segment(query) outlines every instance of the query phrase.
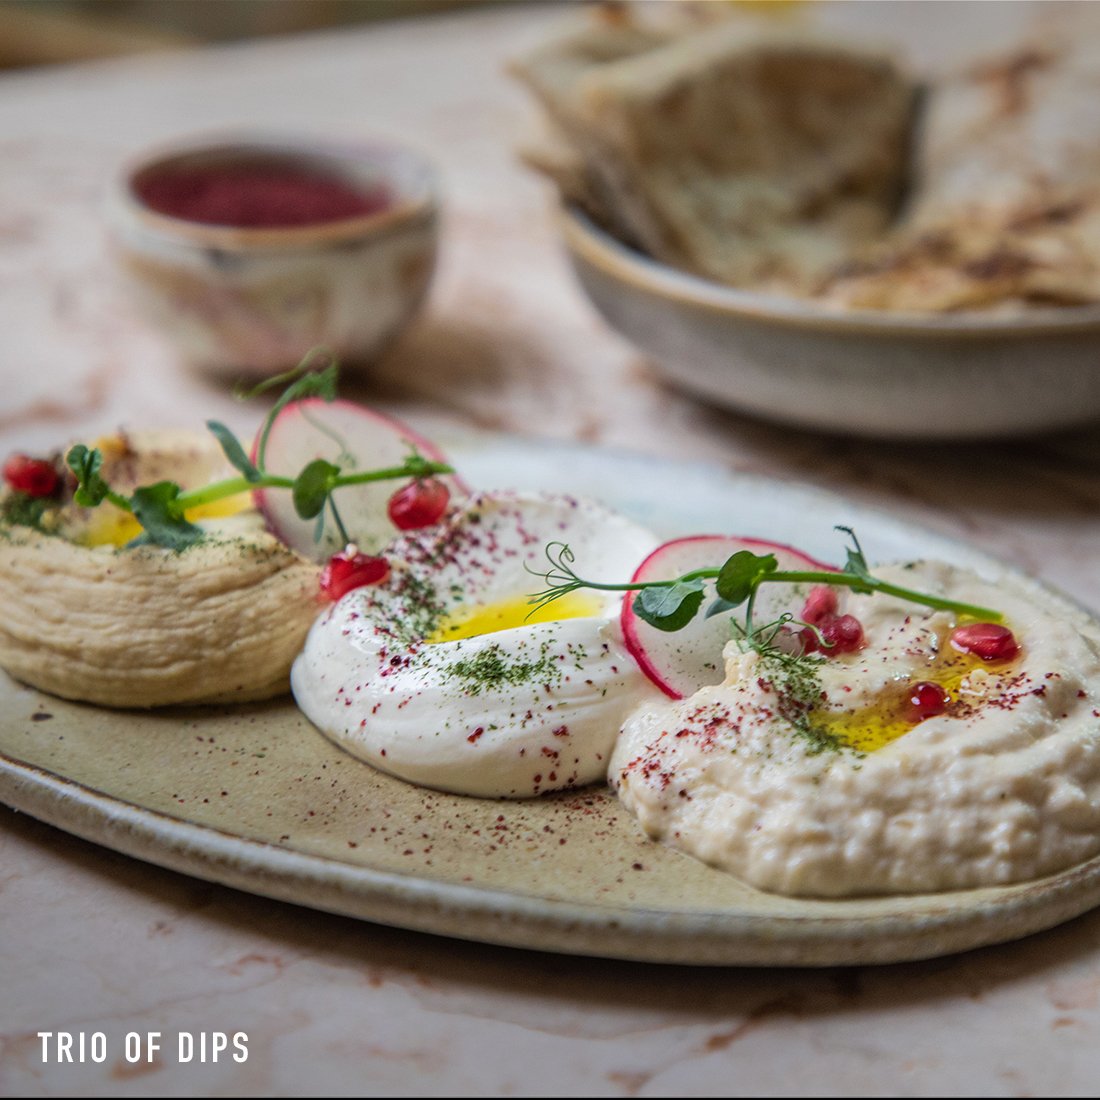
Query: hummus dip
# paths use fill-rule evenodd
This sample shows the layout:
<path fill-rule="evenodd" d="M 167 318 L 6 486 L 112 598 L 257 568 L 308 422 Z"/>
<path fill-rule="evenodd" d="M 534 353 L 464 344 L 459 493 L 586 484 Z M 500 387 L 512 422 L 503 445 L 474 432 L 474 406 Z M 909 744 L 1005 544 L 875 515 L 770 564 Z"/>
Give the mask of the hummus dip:
<path fill-rule="evenodd" d="M 726 646 L 726 681 L 685 699 L 642 707 L 625 724 L 611 761 L 610 781 L 648 834 L 764 890 L 791 895 L 824 896 L 918 893 L 1020 882 L 1056 872 L 1100 853 L 1100 627 L 1035 584 L 991 584 L 952 566 L 924 562 L 875 570 L 881 580 L 1000 610 L 1020 649 L 1012 659 L 986 661 L 951 646 L 955 617 L 884 596 L 841 594 L 841 609 L 862 622 L 866 644 L 858 653 L 797 660 Z M 920 720 L 910 702 L 916 684 L 937 684 L 947 701 L 943 713 Z"/>
<path fill-rule="evenodd" d="M 12 496 L 0 493 L 0 667 L 20 681 L 63 698 L 122 708 L 243 702 L 270 698 L 289 691 L 289 671 L 317 612 L 317 568 L 266 531 L 249 498 L 230 498 L 189 512 L 187 517 L 204 529 L 205 539 L 180 551 L 129 542 L 142 531 L 132 516 L 106 502 L 95 509 L 82 509 L 69 498 L 44 511 L 37 525 L 5 521 L 5 504 Z M 179 431 L 112 436 L 97 443 L 104 455 L 104 476 L 120 492 L 170 477 L 185 488 L 204 485 L 230 472 L 214 438 Z"/>

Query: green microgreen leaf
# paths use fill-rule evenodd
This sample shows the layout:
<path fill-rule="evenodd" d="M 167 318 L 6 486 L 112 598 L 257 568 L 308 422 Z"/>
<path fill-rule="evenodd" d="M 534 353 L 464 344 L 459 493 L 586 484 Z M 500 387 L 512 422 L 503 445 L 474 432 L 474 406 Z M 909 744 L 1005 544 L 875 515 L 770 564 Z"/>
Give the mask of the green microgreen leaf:
<path fill-rule="evenodd" d="M 181 490 L 178 484 L 166 480 L 152 485 L 136 489 L 131 497 L 132 511 L 145 532 L 136 542 L 141 543 L 151 543 L 175 550 L 180 550 L 199 542 L 204 537 L 202 529 L 185 518 L 183 509 L 178 502 Z"/>
<path fill-rule="evenodd" d="M 295 480 L 292 491 L 292 498 L 296 512 L 302 519 L 311 519 L 319 515 L 323 510 L 340 472 L 338 467 L 324 459 L 315 459 L 304 468 Z"/>
<path fill-rule="evenodd" d="M 110 491 L 109 486 L 100 474 L 103 461 L 102 452 L 97 448 L 90 449 L 82 444 L 77 444 L 70 449 L 66 456 L 66 463 L 77 479 L 78 485 L 74 498 L 77 504 L 89 508 L 98 506 L 108 495 Z"/>
<path fill-rule="evenodd" d="M 720 569 L 716 584 L 717 595 L 733 608 L 739 606 L 749 598 L 762 580 L 770 573 L 777 572 L 778 562 L 774 554 L 757 555 L 747 550 L 740 550 L 730 556 Z"/>
<path fill-rule="evenodd" d="M 698 578 L 688 580 L 680 580 L 672 584 L 642 589 L 633 601 L 634 610 L 642 620 L 660 630 L 670 632 L 681 629 L 694 618 L 701 606 L 704 593 L 704 582 Z"/>
<path fill-rule="evenodd" d="M 846 562 L 844 571 L 862 579 L 866 581 L 867 585 L 849 584 L 851 591 L 863 594 L 868 594 L 874 591 L 872 576 L 862 548 L 854 531 L 850 526 L 836 525 L 834 529 L 847 534 L 852 541 L 852 545 L 846 548 Z"/>
<path fill-rule="evenodd" d="M 719 597 L 712 601 L 705 613 L 704 617 L 709 618 L 734 610 L 737 605 Z"/>
<path fill-rule="evenodd" d="M 405 459 L 411 478 L 419 480 L 432 476 L 433 469 L 431 461 L 421 454 L 415 444 L 406 441 L 409 448 L 409 452 Z"/>
<path fill-rule="evenodd" d="M 227 459 L 233 467 L 239 471 L 248 481 L 253 483 L 261 480 L 262 475 L 249 458 L 240 442 L 232 431 L 225 425 L 217 421 L 208 420 L 206 426 L 217 439 Z"/>

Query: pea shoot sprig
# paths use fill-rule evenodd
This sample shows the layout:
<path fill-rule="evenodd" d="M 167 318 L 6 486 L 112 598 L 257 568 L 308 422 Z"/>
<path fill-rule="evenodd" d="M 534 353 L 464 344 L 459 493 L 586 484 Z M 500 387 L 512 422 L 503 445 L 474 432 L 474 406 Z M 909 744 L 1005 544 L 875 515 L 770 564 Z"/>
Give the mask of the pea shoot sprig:
<path fill-rule="evenodd" d="M 321 370 L 309 369 L 309 356 L 301 366 L 260 384 L 243 396 L 254 396 L 285 383 L 286 387 L 265 418 L 258 437 L 255 463 L 232 431 L 222 423 L 211 419 L 205 424 L 218 441 L 226 458 L 239 474 L 195 489 L 183 490 L 179 484 L 167 480 L 134 489 L 128 497 L 112 488 L 102 475 L 103 455 L 99 449 L 77 444 L 66 453 L 66 464 L 76 477 L 75 503 L 91 509 L 106 501 L 133 515 L 144 531 L 132 544 L 153 544 L 179 551 L 204 539 L 203 529 L 187 518 L 187 511 L 254 489 L 283 489 L 291 491 L 295 510 L 302 519 L 317 519 L 314 540 L 322 540 L 327 509 L 344 543 L 351 542 L 334 500 L 334 491 L 349 486 L 394 479 L 420 479 L 454 472 L 451 466 L 425 458 L 412 446 L 402 465 L 349 473 L 324 458 L 314 459 L 294 476 L 276 474 L 267 469 L 267 446 L 273 424 L 281 411 L 293 402 L 315 397 L 331 402 L 336 396 L 338 367 L 334 362 Z"/>
<path fill-rule="evenodd" d="M 574 568 L 575 557 L 569 546 L 560 542 L 549 543 L 545 552 L 551 568 L 544 572 L 532 571 L 546 582 L 546 588 L 529 598 L 536 609 L 580 589 L 637 592 L 632 609 L 645 622 L 659 630 L 673 633 L 687 626 L 701 611 L 708 581 L 715 581 L 715 597 L 706 609 L 705 617 L 743 609 L 743 620 L 736 623 L 737 633 L 751 644 L 755 638 L 762 644 L 772 640 L 761 636 L 770 629 L 774 637 L 776 623 L 755 627 L 753 621 L 754 604 L 761 586 L 768 583 L 824 585 L 843 587 L 860 594 L 881 593 L 931 608 L 987 622 L 1000 622 L 1004 616 L 996 610 L 901 587 L 873 576 L 854 531 L 848 527 L 836 527 L 851 538 L 843 570 L 781 570 L 776 555 L 739 550 L 718 567 L 697 569 L 671 579 L 625 583 L 601 583 L 583 579 Z"/>

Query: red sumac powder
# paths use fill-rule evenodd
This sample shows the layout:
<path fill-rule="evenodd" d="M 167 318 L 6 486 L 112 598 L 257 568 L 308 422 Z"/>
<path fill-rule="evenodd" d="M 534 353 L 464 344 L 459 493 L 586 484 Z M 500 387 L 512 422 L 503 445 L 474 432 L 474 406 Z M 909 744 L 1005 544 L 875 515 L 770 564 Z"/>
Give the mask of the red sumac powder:
<path fill-rule="evenodd" d="M 134 191 L 145 206 L 158 213 L 197 223 L 244 228 L 279 228 L 319 224 L 376 213 L 390 204 L 389 194 L 382 188 L 363 190 L 338 177 L 299 164 L 258 162 L 196 167 L 166 166 L 147 172 L 135 182 Z"/>

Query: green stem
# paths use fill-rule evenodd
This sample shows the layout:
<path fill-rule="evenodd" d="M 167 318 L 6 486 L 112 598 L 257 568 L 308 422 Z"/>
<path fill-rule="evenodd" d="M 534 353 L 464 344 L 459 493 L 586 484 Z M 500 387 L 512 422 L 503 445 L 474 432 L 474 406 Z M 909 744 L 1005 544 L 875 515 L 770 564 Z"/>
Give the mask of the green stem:
<path fill-rule="evenodd" d="M 915 591 L 870 577 L 844 572 L 776 572 L 765 576 L 763 580 L 771 582 L 804 583 L 823 583 L 855 588 L 867 588 L 879 593 L 892 596 L 938 610 L 947 610 L 985 621 L 999 622 L 1004 618 L 1001 613 L 993 609 Z"/>
<path fill-rule="evenodd" d="M 350 538 L 337 508 L 334 497 L 330 494 L 328 498 L 328 504 L 341 541 L 342 545 L 347 546 L 352 542 Z"/>
<path fill-rule="evenodd" d="M 202 506 L 249 490 L 269 488 L 294 489 L 294 479 L 264 473 L 259 480 L 251 481 L 242 476 L 231 478 L 179 494 L 176 502 L 184 510 Z M 418 477 L 453 473 L 453 467 L 446 464 L 418 459 L 401 465 L 381 469 L 337 476 L 333 481 L 333 490 L 347 486 L 408 477 Z M 129 502 L 115 494 L 111 501 L 130 511 Z"/>
<path fill-rule="evenodd" d="M 333 487 L 337 488 L 349 485 L 360 484 L 405 477 L 420 478 L 454 473 L 454 469 L 449 464 L 428 461 L 418 456 L 414 459 L 401 465 L 353 474 L 339 475 L 334 481 Z"/>
<path fill-rule="evenodd" d="M 757 583 L 818 583 L 873 591 L 896 597 L 937 610 L 947 610 L 983 621 L 1001 622 L 1004 615 L 993 609 L 918 592 L 858 574 L 836 571 L 791 571 L 768 573 Z M 670 587 L 675 584 L 696 579 L 716 579 L 720 572 L 718 568 L 697 569 L 671 580 L 618 584 L 592 582 L 578 578 L 580 586 L 605 591 L 637 591 L 654 587 Z M 755 599 L 755 590 L 749 599 Z"/>
<path fill-rule="evenodd" d="M 250 481 L 242 476 L 235 477 L 212 483 L 201 488 L 182 492 L 177 499 L 177 504 L 184 510 L 202 506 L 254 489 L 267 488 L 279 488 L 292 489 L 294 484 L 293 479 L 264 474 L 258 481 Z"/>
<path fill-rule="evenodd" d="M 192 490 L 180 493 L 176 500 L 180 513 L 255 489 L 274 488 L 292 490 L 296 482 L 291 478 L 265 474 L 258 480 L 251 481 L 242 476 L 233 477 Z M 427 461 L 418 456 L 402 465 L 338 476 L 333 481 L 333 489 L 359 484 L 409 477 L 422 477 L 454 473 L 453 467 L 443 463 Z M 131 500 L 113 490 L 108 490 L 105 498 L 122 511 L 133 513 Z M 343 533 L 343 525 L 333 505 L 333 513 L 338 527 Z"/>
<path fill-rule="evenodd" d="M 753 614 L 756 597 L 759 590 L 759 585 L 756 585 L 751 591 L 746 601 L 745 620 L 745 631 L 746 637 L 751 637 L 754 633 L 752 625 Z"/>
<path fill-rule="evenodd" d="M 315 348 L 307 352 L 298 366 L 284 373 L 268 379 L 252 389 L 247 396 L 254 396 L 287 382 L 301 382 L 304 377 L 317 374 L 313 370 L 312 363 L 320 354 L 330 358 L 330 369 L 335 369 L 335 363 L 327 349 Z M 292 384 L 282 393 L 268 413 L 262 425 L 257 445 L 256 466 L 266 474 L 266 449 L 271 431 L 280 412 L 288 405 L 306 395 L 294 392 L 299 386 Z"/>

